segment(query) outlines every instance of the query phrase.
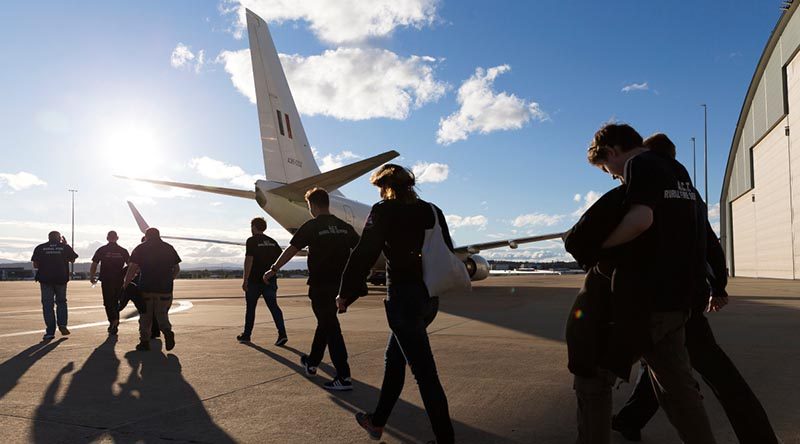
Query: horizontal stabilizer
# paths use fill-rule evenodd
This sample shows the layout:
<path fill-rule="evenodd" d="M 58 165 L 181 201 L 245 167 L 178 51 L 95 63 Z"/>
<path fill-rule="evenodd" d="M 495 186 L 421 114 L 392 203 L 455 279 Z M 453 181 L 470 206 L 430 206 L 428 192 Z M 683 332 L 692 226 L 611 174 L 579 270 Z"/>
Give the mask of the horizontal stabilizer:
<path fill-rule="evenodd" d="M 202 185 L 175 182 L 149 179 L 137 178 L 115 175 L 114 177 L 123 179 L 132 180 L 150 183 L 158 185 L 173 187 L 188 189 L 203 192 L 218 194 L 236 197 L 251 199 L 255 199 L 255 193 L 254 191 Z"/>
<path fill-rule="evenodd" d="M 331 192 L 341 187 L 392 159 L 398 157 L 399 153 L 392 150 L 367 159 L 362 160 L 327 172 L 305 178 L 289 184 L 270 190 L 271 193 L 293 200 L 302 201 L 307 190 L 314 187 L 321 187 Z"/>
<path fill-rule="evenodd" d="M 553 233 L 547 234 L 515 239 L 503 240 L 489 242 L 464 246 L 458 247 L 454 250 L 456 254 L 476 254 L 483 250 L 506 247 L 516 249 L 520 243 L 522 244 L 562 238 L 564 233 Z"/>

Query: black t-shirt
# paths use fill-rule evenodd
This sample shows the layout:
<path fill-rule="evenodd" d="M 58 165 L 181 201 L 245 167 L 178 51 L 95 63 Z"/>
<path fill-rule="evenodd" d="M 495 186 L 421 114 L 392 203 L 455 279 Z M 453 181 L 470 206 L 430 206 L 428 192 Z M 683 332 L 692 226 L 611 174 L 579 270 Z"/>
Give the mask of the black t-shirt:
<path fill-rule="evenodd" d="M 130 258 L 130 262 L 137 264 L 140 268 L 140 281 L 139 288 L 142 292 L 165 293 L 171 293 L 173 289 L 173 274 L 174 266 L 181 262 L 181 260 L 174 248 L 169 244 L 159 239 L 153 239 L 145 242 L 136 247 L 133 251 Z"/>
<path fill-rule="evenodd" d="M 100 280 L 109 282 L 114 281 L 121 281 L 124 277 L 122 271 L 129 260 L 130 256 L 127 250 L 115 243 L 109 243 L 97 249 L 91 261 L 95 263 L 100 263 L 100 269 L 99 276 Z"/>
<path fill-rule="evenodd" d="M 308 248 L 308 257 L 307 261 L 309 273 L 308 285 L 312 286 L 323 285 L 339 285 L 342 272 L 347 263 L 351 251 L 358 243 L 359 237 L 352 226 L 333 215 L 321 215 L 308 221 L 301 226 L 290 241 L 291 245 L 299 249 Z"/>
<path fill-rule="evenodd" d="M 36 276 L 36 280 L 43 284 L 58 285 L 66 284 L 69 280 L 69 262 L 74 261 L 78 256 L 70 246 L 56 241 L 44 243 L 35 247 L 31 260 L 38 265 Z"/>
<path fill-rule="evenodd" d="M 253 259 L 251 271 L 248 277 L 248 281 L 256 283 L 261 282 L 263 275 L 282 253 L 282 249 L 275 240 L 267 236 L 263 234 L 255 234 L 246 241 L 246 256 L 251 256 Z M 277 278 L 273 277 L 270 281 L 275 282 Z"/>
<path fill-rule="evenodd" d="M 644 268 L 641 278 L 643 287 L 652 295 L 652 306 L 654 311 L 673 311 L 690 309 L 692 296 L 696 293 L 698 283 L 704 281 L 706 264 L 705 249 L 706 242 L 705 235 L 705 214 L 699 214 L 698 195 L 685 168 L 679 162 L 648 151 L 629 159 L 625 167 L 625 181 L 627 186 L 626 205 L 645 205 L 653 210 L 653 224 L 642 236 L 650 244 L 647 249 L 641 249 L 640 263 Z"/>

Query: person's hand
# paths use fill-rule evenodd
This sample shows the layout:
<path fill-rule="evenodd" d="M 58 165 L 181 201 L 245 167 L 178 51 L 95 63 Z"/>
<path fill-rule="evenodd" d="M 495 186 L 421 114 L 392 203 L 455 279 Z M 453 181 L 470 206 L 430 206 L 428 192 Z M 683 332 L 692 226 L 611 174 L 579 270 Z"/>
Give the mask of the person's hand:
<path fill-rule="evenodd" d="M 263 280 L 265 283 L 269 283 L 269 280 L 273 278 L 276 274 L 276 272 L 271 269 L 266 272 L 265 272 L 263 276 Z"/>
<path fill-rule="evenodd" d="M 242 289 L 246 294 L 247 290 L 247 281 L 245 280 L 242 284 Z"/>
<path fill-rule="evenodd" d="M 706 312 L 717 312 L 721 310 L 724 306 L 728 304 L 728 299 L 727 295 L 723 296 L 713 296 L 709 299 L 709 303 Z"/>
<path fill-rule="evenodd" d="M 90 282 L 93 286 L 94 285 L 97 283 L 97 278 L 93 276 L 93 277 L 90 278 Z"/>
<path fill-rule="evenodd" d="M 337 296 L 336 299 L 336 304 L 338 309 L 338 313 L 346 313 L 347 309 L 347 307 L 346 300 L 341 297 L 342 296 Z"/>

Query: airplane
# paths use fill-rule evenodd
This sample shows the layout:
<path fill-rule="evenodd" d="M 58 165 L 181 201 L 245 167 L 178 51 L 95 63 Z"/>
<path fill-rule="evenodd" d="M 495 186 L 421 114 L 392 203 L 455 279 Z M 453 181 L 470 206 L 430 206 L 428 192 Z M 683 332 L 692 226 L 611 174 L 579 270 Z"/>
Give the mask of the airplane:
<path fill-rule="evenodd" d="M 338 189 L 400 155 L 394 150 L 322 173 L 314 158 L 277 52 L 266 22 L 248 9 L 246 15 L 250 49 L 255 85 L 259 123 L 266 180 L 256 180 L 254 190 L 248 190 L 121 176 L 115 177 L 253 200 L 286 230 L 293 234 L 305 222 L 311 218 L 304 199 L 305 192 L 312 187 L 322 187 L 330 193 L 330 212 L 351 225 L 360 233 L 372 207 L 345 197 Z M 490 273 L 488 261 L 478 254 L 483 250 L 504 247 L 516 248 L 521 244 L 559 238 L 563 233 L 548 234 L 460 246 L 455 249 L 455 255 L 464 262 L 471 280 L 476 281 L 486 279 Z M 386 261 L 382 256 L 375 265 L 370 282 L 380 282 Z M 133 205 L 128 203 L 141 230 L 143 221 Z M 215 240 L 172 237 L 176 239 L 211 242 Z M 237 244 L 223 241 L 218 243 Z"/>

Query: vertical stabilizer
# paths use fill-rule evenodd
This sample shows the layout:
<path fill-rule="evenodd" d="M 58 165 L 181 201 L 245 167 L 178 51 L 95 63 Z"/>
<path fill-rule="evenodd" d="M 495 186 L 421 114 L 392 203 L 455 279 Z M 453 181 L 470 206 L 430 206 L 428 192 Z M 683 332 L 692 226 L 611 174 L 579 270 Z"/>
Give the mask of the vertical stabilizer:
<path fill-rule="evenodd" d="M 253 70 L 265 170 L 267 180 L 282 183 L 290 183 L 320 173 L 311 150 L 275 47 L 266 22 L 248 9 L 246 13 L 250 48 Z"/>

